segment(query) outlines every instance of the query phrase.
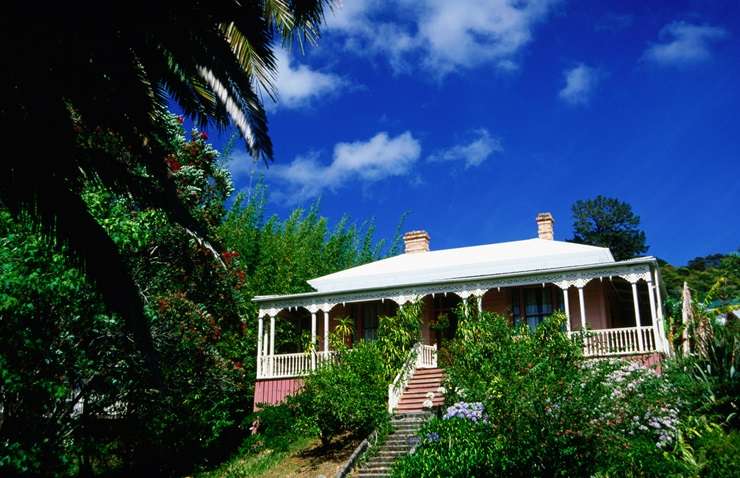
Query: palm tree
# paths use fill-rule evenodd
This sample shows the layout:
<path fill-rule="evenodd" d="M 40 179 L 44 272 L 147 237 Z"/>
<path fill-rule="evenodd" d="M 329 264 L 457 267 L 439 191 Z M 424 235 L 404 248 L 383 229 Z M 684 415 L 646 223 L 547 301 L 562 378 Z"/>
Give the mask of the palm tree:
<path fill-rule="evenodd" d="M 85 177 L 96 176 L 110 189 L 134 196 L 140 203 L 165 210 L 171 218 L 195 234 L 202 235 L 202 230 L 180 201 L 165 166 L 164 126 L 160 119 L 171 97 L 201 128 L 209 123 L 224 128 L 231 122 L 239 128 L 254 159 L 271 161 L 272 151 L 265 112 L 258 92 L 260 87 L 272 96 L 271 84 L 277 65 L 271 48 L 276 38 L 290 44 L 316 41 L 326 8 L 331 7 L 331 0 L 242 0 L 178 1 L 167 0 L 145 2 L 105 2 L 74 6 L 67 2 L 43 3 L 24 1 L 5 6 L 0 26 L 3 51 L 0 110 L 6 147 L 0 165 L 0 203 L 15 213 L 32 208 L 46 227 L 79 258 L 88 276 L 95 282 L 110 310 L 120 314 L 156 376 L 158 366 L 141 295 L 106 231 L 92 218 L 79 194 Z M 80 147 L 79 126 L 116 134 L 131 150 L 126 159 Z"/>

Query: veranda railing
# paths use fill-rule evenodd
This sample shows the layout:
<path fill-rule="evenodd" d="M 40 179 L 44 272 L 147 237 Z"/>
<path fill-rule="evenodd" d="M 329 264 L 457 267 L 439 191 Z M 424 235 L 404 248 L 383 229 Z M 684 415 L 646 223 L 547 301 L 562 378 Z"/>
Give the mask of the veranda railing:
<path fill-rule="evenodd" d="M 319 352 L 297 353 L 269 355 L 258 357 L 257 366 L 257 378 L 263 379 L 274 378 L 286 378 L 302 376 L 307 374 L 323 363 L 333 360 L 335 353 L 334 351 L 321 351 Z"/>
<path fill-rule="evenodd" d="M 644 326 L 642 327 L 633 327 L 602 329 L 593 329 L 582 331 L 574 331 L 569 333 L 572 338 L 581 338 L 583 342 L 583 348 L 584 356 L 589 357 L 617 356 L 662 351 L 654 326 Z"/>

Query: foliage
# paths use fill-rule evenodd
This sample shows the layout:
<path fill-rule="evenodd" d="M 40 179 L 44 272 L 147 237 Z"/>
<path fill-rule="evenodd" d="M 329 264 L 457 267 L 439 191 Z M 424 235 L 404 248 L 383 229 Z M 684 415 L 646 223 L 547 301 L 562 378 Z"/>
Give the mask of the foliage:
<path fill-rule="evenodd" d="M 268 0 L 235 3 L 157 2 L 138 9 L 123 4 L 111 5 L 104 16 L 92 13 L 85 7 L 49 5 L 42 9 L 28 3 L 16 3 L 3 17 L 0 39 L 9 47 L 5 62 L 11 74 L 2 76 L 2 90 L 15 92 L 0 99 L 0 115 L 6 134 L 20 144 L 34 145 L 32 158 L 18 155 L 0 164 L 0 202 L 16 217 L 28 208 L 36 211 L 38 221 L 79 260 L 110 311 L 119 314 L 152 375 L 152 387 L 161 386 L 159 365 L 142 296 L 116 244 L 90 211 L 80 194 L 89 178 L 95 178 L 114 194 L 130 195 L 137 204 L 165 212 L 169 218 L 205 240 L 209 236 L 177 191 L 176 181 L 166 163 L 170 153 L 166 108 L 172 99 L 203 128 L 210 121 L 223 128 L 232 120 L 245 137 L 247 148 L 254 157 L 269 160 L 273 156 L 265 112 L 257 87 L 269 88 L 276 64 L 272 49 L 276 36 L 290 43 L 296 36 L 315 41 L 327 2 L 322 0 L 295 2 Z M 38 31 L 45 31 L 54 41 L 38 42 Z M 43 131 L 44 141 L 38 141 L 38 132 Z"/>
<path fill-rule="evenodd" d="M 631 206 L 627 203 L 614 198 L 608 198 L 600 195 L 592 199 L 576 201 L 572 207 L 574 237 L 570 240 L 573 242 L 609 248 L 616 260 L 628 259 L 644 253 L 648 250 L 645 233 L 639 229 L 640 219 L 632 210 Z"/>
<path fill-rule="evenodd" d="M 241 449 L 241 454 L 253 454 L 264 450 L 283 451 L 287 450 L 296 437 L 303 437 L 308 435 L 307 430 L 301 428 L 299 412 L 294 404 L 285 402 L 275 405 L 262 404 L 260 409 L 246 420 L 252 424 L 253 430 L 242 444 Z"/>
<path fill-rule="evenodd" d="M 669 297 L 680 301 L 683 284 L 686 281 L 697 301 L 704 302 L 711 290 L 719 283 L 719 287 L 714 290 L 712 300 L 718 303 L 729 302 L 740 299 L 740 254 L 737 252 L 729 254 L 713 254 L 709 259 L 700 257 L 690 260 L 688 266 L 675 266 L 663 261 L 659 261 L 662 277 Z"/>
<path fill-rule="evenodd" d="M 704 430 L 695 440 L 695 457 L 701 468 L 701 476 L 708 478 L 719 478 L 735 476 L 740 476 L 740 440 L 740 432 L 736 429 L 729 432 L 724 431 L 722 427 L 716 426 L 707 426 Z"/>
<path fill-rule="evenodd" d="M 169 220 L 163 211 L 146 207 L 128 195 L 109 190 L 96 178 L 90 178 L 80 193 L 91 213 L 114 243 L 130 276 L 134 278 L 148 306 L 146 328 L 152 331 L 152 346 L 162 364 L 159 386 L 153 387 L 143 358 L 133 346 L 133 336 L 120 316 L 106 314 L 102 299 L 61 247 L 37 225 L 37 217 L 29 214 L 14 220 L 2 210 L 0 288 L 2 404 L 0 439 L 4 445 L 0 465 L 5 473 L 53 474 L 108 473 L 119 467 L 146 466 L 165 473 L 186 469 L 198 460 L 217 459 L 222 450 L 228 450 L 247 411 L 251 380 L 241 365 L 254 356 L 242 343 L 241 296 L 235 294 L 241 283 L 240 271 L 220 258 L 217 252 L 190 232 Z M 211 230 L 220 222 L 223 202 L 232 189 L 227 172 L 215 165 L 217 155 L 196 130 L 187 141 L 177 119 L 171 116 L 168 121 L 172 151 L 169 167 L 183 199 L 204 228 Z M 108 147 L 118 144 L 115 137 L 97 137 Z"/>
<path fill-rule="evenodd" d="M 712 319 L 704 342 L 699 352 L 683 356 L 679 354 L 678 358 L 667 363 L 666 376 L 679 387 L 680 394 L 686 401 L 687 406 L 693 413 L 709 417 L 717 421 L 726 422 L 736 429 L 740 424 L 740 378 L 737 373 L 740 368 L 740 323 L 736 320 L 730 320 L 722 325 Z"/>
<path fill-rule="evenodd" d="M 409 352 L 415 343 L 419 342 L 421 337 L 422 305 L 420 301 L 403 304 L 394 316 L 386 317 L 380 317 L 377 334 L 377 343 L 381 351 L 383 358 L 382 362 L 385 369 L 386 378 L 389 384 L 401 368 L 408 357 Z"/>
<path fill-rule="evenodd" d="M 126 384 L 128 364 L 125 357 L 116 357 L 112 350 L 126 351 L 128 346 L 122 333 L 123 325 L 119 319 L 107 315 L 95 290 L 65 254 L 64 248 L 56 249 L 51 240 L 42 234 L 29 216 L 24 214 L 15 222 L 7 211 L 0 210 L 0 451 L 0 473 L 63 473 L 77 468 L 78 446 L 85 443 L 87 431 L 79 406 L 84 398 L 84 413 L 88 415 L 100 414 L 115 404 L 115 396 L 108 391 L 119 384 Z"/>
<path fill-rule="evenodd" d="M 358 225 L 344 215 L 331 230 L 327 218 L 319 215 L 319 202 L 315 202 L 306 210 L 296 209 L 284 221 L 275 215 L 265 219 L 268 191 L 263 182 L 259 181 L 248 196 L 242 194 L 238 195 L 219 229 L 219 234 L 228 249 L 238 253 L 235 257 L 244 269 L 247 275 L 243 290 L 247 294 L 280 294 L 306 292 L 311 290 L 306 280 L 376 260 L 399 253 L 400 234 L 396 234 L 388 248 L 384 240 L 374 241 L 375 226 L 372 220 Z"/>
<path fill-rule="evenodd" d="M 491 452 L 490 431 L 486 424 L 458 418 L 452 419 L 435 419 L 426 423 L 419 432 L 419 441 L 414 452 L 398 461 L 394 467 L 393 476 L 402 477 L 427 477 L 442 476 L 454 478 L 497 476 L 494 470 L 488 470 Z"/>
<path fill-rule="evenodd" d="M 681 435 L 680 418 L 683 409 L 674 384 L 641 365 L 620 361 L 584 361 L 579 346 L 562 332 L 564 317 L 560 312 L 548 318 L 533 331 L 527 327 L 511 328 L 505 318 L 486 313 L 470 316 L 462 311 L 456 337 L 449 344 L 451 354 L 447 368 L 446 398 L 449 406 L 443 417 L 432 419 L 423 429 L 415 452 L 401 460 L 394 469 L 394 476 L 608 476 L 657 476 L 690 474 L 695 468 L 680 457 L 669 453 L 676 446 Z"/>
<path fill-rule="evenodd" d="M 362 436 L 369 434 L 373 429 L 380 427 L 388 420 L 385 403 L 387 399 L 387 381 L 383 364 L 384 358 L 378 345 L 373 342 L 361 341 L 352 348 L 342 351 L 335 362 L 328 363 L 319 367 L 306 378 L 302 391 L 292 399 L 310 425 L 318 430 L 322 443 L 327 446 L 332 438 L 345 432 L 352 432 Z"/>
<path fill-rule="evenodd" d="M 673 369 L 680 368 L 680 373 L 689 377 L 688 383 L 702 390 L 703 413 L 709 413 L 712 408 L 716 409 L 714 413 L 726 416 L 734 413 L 736 425 L 740 423 L 736 415 L 740 406 L 737 399 L 740 395 L 740 378 L 737 371 L 740 367 L 740 323 L 734 314 L 727 313 L 721 322 L 718 315 L 724 310 L 731 310 L 734 306 L 716 309 L 710 307 L 716 294 L 722 289 L 723 281 L 718 281 L 705 296 L 703 301 L 692 299 L 690 306 L 691 310 L 691 320 L 685 325 L 682 319 L 682 304 L 674 300 L 666 300 L 667 309 L 666 320 L 668 336 L 680 360 L 673 363 Z M 696 395 L 690 390 L 683 391 L 690 396 Z"/>
<path fill-rule="evenodd" d="M 400 235 L 397 231 L 391 244 L 375 239 L 375 227 L 372 221 L 356 224 L 346 216 L 340 219 L 333 228 L 329 228 L 329 220 L 319 215 L 319 202 L 314 203 L 308 210 L 296 209 L 284 220 L 275 215 L 265 218 L 268 195 L 266 187 L 260 180 L 248 196 L 239 194 L 218 229 L 217 234 L 227 251 L 230 263 L 241 271 L 243 281 L 238 291 L 244 305 L 243 317 L 246 322 L 252 324 L 257 322 L 258 305 L 250 301 L 256 295 L 285 294 L 311 291 L 306 281 L 310 279 L 391 255 L 399 253 Z M 289 321 L 277 320 L 276 325 L 276 353 L 303 351 L 306 345 L 299 330 Z M 256 344 L 256 334 L 250 328 L 248 341 Z M 255 365 L 250 360 L 249 365 L 251 374 Z"/>

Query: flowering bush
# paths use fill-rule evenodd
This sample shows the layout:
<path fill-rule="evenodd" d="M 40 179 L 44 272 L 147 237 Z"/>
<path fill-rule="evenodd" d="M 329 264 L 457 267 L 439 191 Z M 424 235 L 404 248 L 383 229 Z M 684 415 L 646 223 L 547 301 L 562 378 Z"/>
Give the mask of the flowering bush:
<path fill-rule="evenodd" d="M 476 421 L 456 416 L 446 419 L 434 418 L 424 425 L 413 443 L 413 452 L 400 460 L 394 468 L 394 476 L 405 477 L 428 477 L 437 476 L 466 478 L 472 476 L 492 476 L 487 468 L 493 449 L 486 425 L 480 420 Z"/>
<path fill-rule="evenodd" d="M 433 419 L 420 433 L 421 439 L 413 454 L 401 459 L 394 468 L 394 476 L 589 476 L 600 474 L 611 476 L 659 476 L 688 474 L 692 468 L 668 452 L 677 444 L 680 434 L 681 403 L 669 381 L 642 365 L 621 360 L 583 360 L 579 346 L 562 333 L 561 325 L 564 318 L 559 314 L 546 320 L 533 332 L 527 328 L 513 329 L 502 316 L 483 314 L 479 317 L 467 317 L 459 321 L 457 336 L 449 345 L 450 355 L 447 371 L 448 408 L 440 418 Z"/>
<path fill-rule="evenodd" d="M 447 420 L 453 418 L 459 418 L 475 422 L 488 423 L 488 417 L 485 413 L 483 404 L 480 402 L 469 403 L 463 402 L 458 402 L 448 408 L 442 419 Z"/>

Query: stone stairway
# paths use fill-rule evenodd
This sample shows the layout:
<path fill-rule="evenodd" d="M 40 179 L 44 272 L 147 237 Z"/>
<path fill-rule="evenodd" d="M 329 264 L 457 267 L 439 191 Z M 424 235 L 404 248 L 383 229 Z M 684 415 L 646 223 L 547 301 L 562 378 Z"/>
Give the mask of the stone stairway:
<path fill-rule="evenodd" d="M 363 478 L 390 476 L 390 469 L 395 460 L 409 452 L 415 443 L 417 433 L 426 420 L 432 416 L 431 410 L 424 407 L 424 402 L 429 399 L 428 395 L 431 391 L 435 395 L 431 398 L 433 408 L 441 406 L 444 402 L 444 395 L 438 391 L 444 379 L 444 371 L 438 368 L 416 369 L 403 392 L 395 414 L 392 419 L 392 431 L 378 450 L 353 476 Z"/>
<path fill-rule="evenodd" d="M 431 416 L 431 412 L 418 412 L 414 413 L 399 413 L 393 416 L 392 421 L 392 426 L 393 430 L 386 438 L 385 442 L 381 445 L 376 453 L 352 475 L 359 478 L 382 477 L 389 477 L 392 464 L 399 457 L 408 453 L 412 447 L 419 429 Z"/>
<path fill-rule="evenodd" d="M 417 369 L 411 379 L 408 383 L 401 397 L 397 410 L 398 413 L 416 413 L 424 411 L 423 402 L 428 399 L 427 393 L 434 392 L 434 397 L 432 400 L 434 408 L 441 406 L 444 401 L 444 396 L 437 391 L 441 385 L 444 378 L 444 373 L 442 369 L 436 368 L 429 368 L 425 369 Z"/>

